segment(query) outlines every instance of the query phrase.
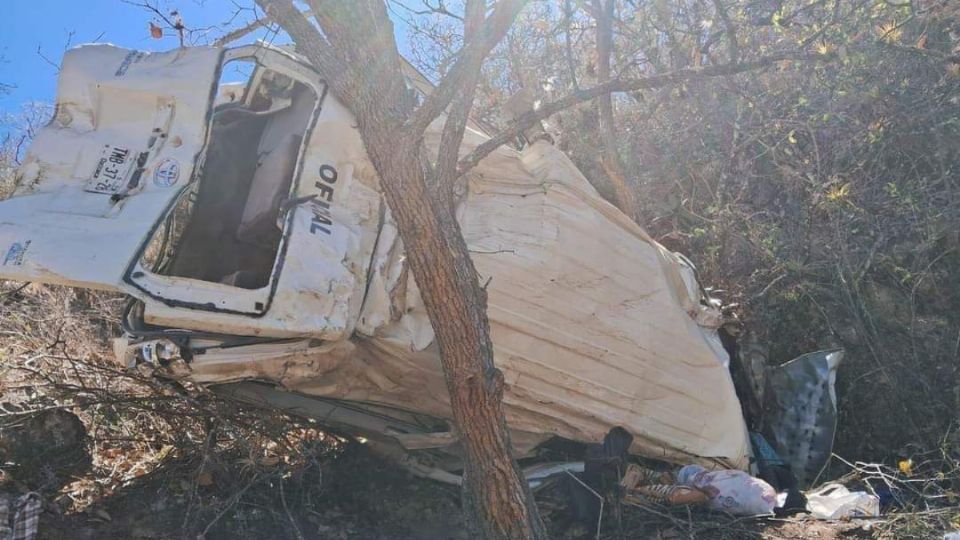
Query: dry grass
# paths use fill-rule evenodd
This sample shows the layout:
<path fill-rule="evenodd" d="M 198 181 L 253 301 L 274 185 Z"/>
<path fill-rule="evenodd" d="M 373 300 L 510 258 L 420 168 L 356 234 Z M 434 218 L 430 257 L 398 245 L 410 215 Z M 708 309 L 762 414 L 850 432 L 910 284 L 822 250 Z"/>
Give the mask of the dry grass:
<path fill-rule="evenodd" d="M 261 484 L 304 475 L 339 453 L 345 439 L 323 432 L 309 422 L 270 411 L 248 408 L 223 400 L 207 390 L 188 384 L 172 383 L 124 369 L 114 363 L 110 341 L 119 331 L 119 319 L 123 299 L 116 295 L 60 287 L 6 283 L 0 290 L 0 331 L 0 384 L 3 390 L 1 422 L 9 424 L 46 410 L 61 409 L 75 413 L 86 427 L 93 466 L 87 473 L 54 487 L 45 486 L 45 496 L 65 512 L 82 512 L 131 486 L 166 475 L 165 484 L 182 504 L 177 531 L 200 531 L 239 502 L 239 497 L 204 497 L 205 492 L 236 494 Z M 24 489 L 41 487 L 20 484 Z"/>
<path fill-rule="evenodd" d="M 412 538 L 456 535 L 459 523 L 456 492 L 433 483 L 416 480 L 361 452 L 362 458 L 341 459 L 345 440 L 319 430 L 311 423 L 274 412 L 245 408 L 190 384 L 174 384 L 122 369 L 114 363 L 109 340 L 117 334 L 123 299 L 116 295 L 56 287 L 5 283 L 0 290 L 0 383 L 3 389 L 1 425 L 44 410 L 63 409 L 76 413 L 87 429 L 92 468 L 44 493 L 62 517 L 45 517 L 48 538 L 72 537 L 77 526 L 95 536 L 123 534 L 137 522 L 144 537 L 167 538 L 202 535 L 254 538 L 269 535 L 292 538 L 383 537 L 384 531 L 405 531 Z M 734 539 L 821 538 L 936 538 L 951 527 L 960 527 L 960 435 L 950 430 L 935 449 L 915 449 L 909 468 L 835 460 L 830 471 L 848 485 L 873 492 L 894 503 L 881 519 L 830 524 L 792 520 L 738 519 L 697 509 L 660 507 L 625 508 L 619 516 L 608 512 L 603 521 L 603 538 L 629 537 Z M 543 493 L 539 501 L 555 537 L 590 538 L 594 532 L 571 525 L 563 494 Z M 419 516 L 435 508 L 445 508 L 435 516 L 436 527 L 426 532 Z"/>

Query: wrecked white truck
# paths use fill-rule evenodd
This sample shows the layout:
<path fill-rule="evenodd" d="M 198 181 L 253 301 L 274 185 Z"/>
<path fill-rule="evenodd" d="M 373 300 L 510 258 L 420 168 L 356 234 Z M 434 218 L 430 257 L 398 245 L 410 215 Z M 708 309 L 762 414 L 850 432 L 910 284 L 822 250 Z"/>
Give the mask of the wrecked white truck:
<path fill-rule="evenodd" d="M 206 384 L 238 399 L 279 407 L 409 454 L 424 472 L 428 463 L 455 470 L 456 445 L 446 389 L 431 326 L 405 261 L 403 247 L 348 109 L 327 92 L 323 77 L 292 52 L 259 44 L 235 49 L 192 48 L 152 54 L 105 45 L 75 47 L 63 59 L 54 119 L 38 133 L 19 170 L 15 194 L 0 203 L 0 278 L 124 292 L 131 300 L 123 317 L 125 335 L 114 343 L 118 358 L 127 365 L 146 364 L 160 375 Z M 660 245 L 596 192 L 571 161 L 548 142 L 539 140 L 518 149 L 504 147 L 483 160 L 459 185 L 457 217 L 489 296 L 489 314 L 497 364 L 506 377 L 505 411 L 518 457 L 531 456 L 538 445 L 555 438 L 597 443 L 615 425 L 634 434 L 631 452 L 662 460 L 749 469 L 753 452 L 744 413 L 730 371 L 730 356 L 718 335 L 722 314 L 704 295 L 690 263 Z M 793 447 L 805 467 L 828 455 L 835 422 L 831 381 L 836 355 L 806 370 L 806 385 L 820 392 L 795 401 L 787 383 L 780 390 L 781 409 L 796 407 L 778 444 Z M 473 125 L 466 135 L 463 152 L 487 139 L 481 127 Z M 411 72 L 411 87 L 429 93 L 429 82 Z M 428 132 L 428 144 L 437 144 L 437 130 Z"/>

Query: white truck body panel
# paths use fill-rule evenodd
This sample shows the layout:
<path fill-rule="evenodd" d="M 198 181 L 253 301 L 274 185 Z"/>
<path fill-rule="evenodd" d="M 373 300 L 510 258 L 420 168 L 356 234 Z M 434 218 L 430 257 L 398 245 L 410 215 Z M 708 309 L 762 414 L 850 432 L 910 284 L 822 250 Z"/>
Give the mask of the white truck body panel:
<path fill-rule="evenodd" d="M 111 290 L 119 289 L 124 271 L 153 227 L 190 178 L 207 136 L 207 114 L 222 49 L 198 48 L 150 55 L 111 46 L 80 47 L 66 52 L 60 72 L 56 113 L 50 124 L 39 131 L 19 171 L 18 187 L 13 197 L 3 203 L 0 219 L 0 244 L 3 248 L 3 275 L 9 279 L 32 280 Z M 149 152 L 138 186 L 127 197 L 114 201 L 109 194 L 87 191 L 96 171 L 102 168 L 102 152 L 111 146 L 126 149 L 134 163 L 139 152 Z M 123 191 L 134 173 L 128 161 L 123 179 L 118 191 Z"/>
<path fill-rule="evenodd" d="M 153 273 L 138 261 L 151 233 L 170 210 L 176 189 L 198 179 L 192 174 L 207 142 L 206 104 L 212 104 L 220 50 L 196 49 L 146 56 L 126 70 L 129 78 L 138 64 L 179 65 L 177 70 L 151 70 L 150 93 L 124 102 L 129 114 L 103 115 L 121 92 L 108 89 L 120 64 L 132 53 L 111 47 L 81 47 L 66 57 L 57 107 L 75 117 L 67 126 L 60 117 L 43 130 L 28 154 L 17 194 L 0 205 L 0 278 L 122 290 L 144 302 L 144 321 L 162 327 L 229 335 L 304 339 L 227 348 L 206 348 L 179 375 L 207 385 L 246 380 L 266 381 L 302 394 L 385 406 L 450 419 L 449 401 L 433 333 L 392 220 L 378 190 L 379 181 L 347 108 L 325 93 L 320 77 L 288 53 L 265 47 L 226 52 L 228 59 L 255 55 L 261 65 L 299 80 L 322 96 L 297 163 L 289 197 L 292 204 L 280 213 L 283 237 L 267 287 L 246 290 L 229 284 Z M 751 451 L 741 409 L 717 334 L 720 318 L 716 309 L 702 304 L 692 270 L 597 193 L 567 157 L 548 143 L 538 141 L 521 152 L 501 147 L 468 175 L 457 208 L 458 219 L 487 293 L 496 364 L 505 373 L 505 412 L 520 454 L 552 436 L 597 443 L 615 425 L 635 435 L 633 451 L 659 459 L 747 468 Z M 151 130 L 158 103 L 171 103 L 177 113 L 165 146 L 147 161 L 142 191 L 123 199 L 120 210 L 110 210 L 110 194 L 83 192 L 99 148 L 116 140 L 141 140 Z M 169 188 L 152 182 L 158 159 L 177 159 L 180 178 Z M 460 152 L 467 152 L 487 137 L 471 128 Z M 427 146 L 437 148 L 440 120 L 427 133 Z M 75 65 L 103 67 L 77 79 Z M 168 142 L 175 135 L 181 139 L 178 149 Z"/>

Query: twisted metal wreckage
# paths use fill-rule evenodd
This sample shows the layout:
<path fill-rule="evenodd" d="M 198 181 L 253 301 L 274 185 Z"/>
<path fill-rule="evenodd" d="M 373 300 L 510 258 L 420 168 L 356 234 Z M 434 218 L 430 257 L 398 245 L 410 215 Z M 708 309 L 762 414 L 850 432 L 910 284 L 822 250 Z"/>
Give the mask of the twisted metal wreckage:
<path fill-rule="evenodd" d="M 124 316 L 125 336 L 115 341 L 116 356 L 127 365 L 149 365 L 157 375 L 191 380 L 242 400 L 282 407 L 401 453 L 413 469 L 444 480 L 457 468 L 456 435 L 449 423 L 449 400 L 430 323 L 405 262 L 403 247 L 348 108 L 327 93 L 322 76 L 292 52 L 260 44 L 232 49 L 198 47 L 152 54 L 105 45 L 81 46 L 64 57 L 54 119 L 39 132 L 20 167 L 15 195 L 0 203 L 0 278 L 121 291 L 132 299 Z M 517 149 L 503 147 L 486 158 L 458 184 L 457 216 L 487 292 L 496 363 L 506 376 L 505 409 L 517 457 L 532 456 L 536 447 L 555 437 L 597 443 L 615 425 L 635 435 L 630 452 L 672 462 L 749 470 L 753 457 L 747 419 L 731 374 L 731 358 L 718 333 L 724 317 L 698 283 L 691 263 L 664 248 L 600 195 L 563 153 L 542 139 Z M 766 433 L 797 471 L 816 470 L 829 454 L 836 422 L 833 378 L 840 353 L 811 354 L 767 375 L 733 358 L 750 383 L 738 386 L 755 402 L 764 391 Z M 484 129 L 474 122 L 465 136 L 463 153 L 487 139 Z M 411 88 L 429 93 L 430 83 L 410 69 Z M 427 146 L 437 146 L 442 119 L 427 132 Z"/>

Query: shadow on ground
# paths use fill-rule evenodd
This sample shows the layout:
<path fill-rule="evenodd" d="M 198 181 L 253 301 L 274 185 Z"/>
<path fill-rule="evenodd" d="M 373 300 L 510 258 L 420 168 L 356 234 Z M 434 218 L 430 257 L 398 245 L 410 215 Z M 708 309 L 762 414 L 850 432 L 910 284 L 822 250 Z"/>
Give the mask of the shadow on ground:
<path fill-rule="evenodd" d="M 458 488 L 419 479 L 371 454 L 365 446 L 353 443 L 320 469 L 302 471 L 298 474 L 243 474 L 247 483 L 238 486 L 229 476 L 242 473 L 221 468 L 211 475 L 197 476 L 199 462 L 174 462 L 164 466 L 106 497 L 82 512 L 60 516 L 50 509 L 42 515 L 40 539 L 89 539 L 112 538 L 153 539 L 196 538 L 211 539 L 326 539 L 457 540 L 467 538 L 460 515 Z M 812 539 L 871 538 L 863 523 L 827 524 L 816 522 L 736 520 L 707 512 L 659 509 L 647 512 L 627 510 L 619 520 L 609 512 L 603 519 L 601 538 L 708 539 Z M 538 501 L 553 538 L 572 540 L 593 538 L 596 531 L 571 521 L 562 489 L 558 486 L 538 494 Z"/>
<path fill-rule="evenodd" d="M 350 445 L 334 460 L 325 466 L 295 473 L 253 473 L 239 489 L 229 476 L 241 472 L 218 468 L 215 473 L 197 475 L 199 462 L 170 463 L 136 480 L 80 513 L 58 516 L 49 510 L 41 517 L 40 539 L 89 539 L 112 538 L 157 539 L 189 538 L 224 539 L 297 538 L 319 539 L 354 538 L 381 539 L 463 539 L 457 490 L 417 479 L 373 456 L 362 445 Z"/>

